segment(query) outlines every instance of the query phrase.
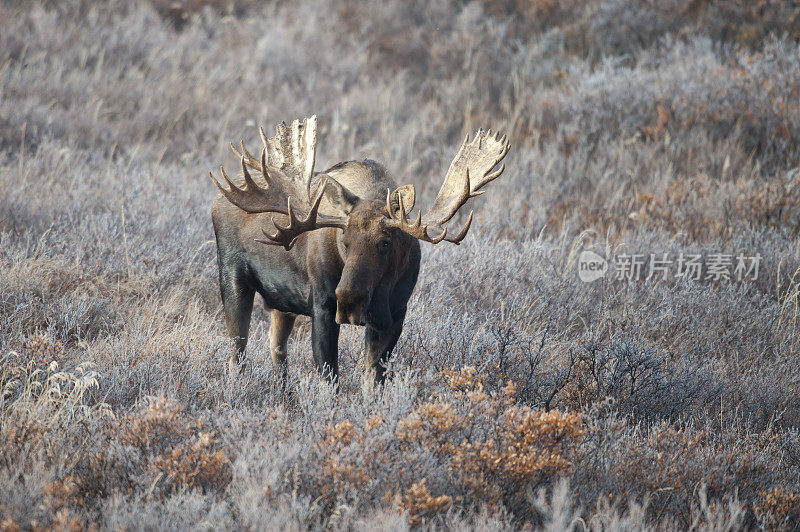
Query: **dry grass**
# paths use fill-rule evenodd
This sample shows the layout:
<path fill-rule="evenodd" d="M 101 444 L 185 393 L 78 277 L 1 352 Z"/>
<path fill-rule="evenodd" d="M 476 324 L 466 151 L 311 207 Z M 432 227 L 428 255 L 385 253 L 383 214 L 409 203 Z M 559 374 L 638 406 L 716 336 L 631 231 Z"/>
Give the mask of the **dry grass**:
<path fill-rule="evenodd" d="M 386 528 L 509 529 L 796 529 L 800 508 L 800 272 L 800 53 L 797 9 L 787 2 L 573 0 L 386 2 L 369 7 L 351 0 L 283 2 L 27 0 L 0 4 L 0 294 L 0 529 L 363 529 Z M 472 233 L 461 246 L 424 246 L 423 268 L 385 389 L 365 398 L 359 389 L 362 331 L 342 327 L 340 393 L 319 382 L 311 362 L 308 320 L 300 319 L 289 347 L 288 389 L 283 390 L 267 351 L 268 313 L 256 310 L 246 372 L 233 381 L 224 374 L 228 348 L 218 298 L 207 170 L 229 160 L 228 141 L 255 137 L 256 127 L 312 114 L 320 115 L 319 167 L 349 158 L 374 157 L 418 190 L 420 204 L 430 201 L 463 134 L 480 127 L 508 131 L 513 144 L 504 176 L 478 201 Z M 579 281 L 578 256 L 588 249 L 611 259 L 627 254 L 664 255 L 760 254 L 759 278 L 727 281 L 676 279 Z"/>

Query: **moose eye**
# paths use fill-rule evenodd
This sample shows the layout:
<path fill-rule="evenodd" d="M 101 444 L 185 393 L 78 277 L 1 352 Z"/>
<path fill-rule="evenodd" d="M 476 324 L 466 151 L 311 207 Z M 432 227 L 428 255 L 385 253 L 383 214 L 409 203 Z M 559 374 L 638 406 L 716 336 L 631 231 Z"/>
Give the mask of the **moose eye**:
<path fill-rule="evenodd" d="M 390 244 L 391 243 L 387 240 L 383 240 L 385 241 L 382 241 L 378 244 L 378 248 L 381 253 L 384 253 L 388 251 Z"/>

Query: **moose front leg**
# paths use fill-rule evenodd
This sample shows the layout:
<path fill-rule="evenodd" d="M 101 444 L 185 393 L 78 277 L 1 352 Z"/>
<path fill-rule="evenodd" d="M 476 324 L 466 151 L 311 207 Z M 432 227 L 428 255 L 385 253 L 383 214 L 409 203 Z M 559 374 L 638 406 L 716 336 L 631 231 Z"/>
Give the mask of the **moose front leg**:
<path fill-rule="evenodd" d="M 241 359 L 244 355 L 247 344 L 255 291 L 245 283 L 233 272 L 221 266 L 220 282 L 223 307 L 228 335 L 233 341 L 233 348 L 228 361 L 229 374 L 235 375 L 242 369 Z"/>
<path fill-rule="evenodd" d="M 401 316 L 386 330 L 379 330 L 367 325 L 365 333 L 365 347 L 364 370 L 362 385 L 364 392 L 369 393 L 376 386 L 384 382 L 387 363 L 402 331 L 404 320 L 405 310 Z"/>
<path fill-rule="evenodd" d="M 338 341 L 340 326 L 335 322 L 336 304 L 336 299 L 314 304 L 312 320 L 312 349 L 315 362 L 321 374 L 330 382 L 336 384 L 338 376 Z"/>

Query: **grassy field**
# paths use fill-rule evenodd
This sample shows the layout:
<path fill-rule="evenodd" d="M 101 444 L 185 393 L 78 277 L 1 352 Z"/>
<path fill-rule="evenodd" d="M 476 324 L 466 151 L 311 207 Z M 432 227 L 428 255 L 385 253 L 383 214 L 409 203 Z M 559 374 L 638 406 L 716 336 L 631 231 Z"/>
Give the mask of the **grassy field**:
<path fill-rule="evenodd" d="M 24 1 L 0 3 L 0 529 L 359 529 L 425 527 L 452 529 L 798 529 L 800 509 L 800 14 L 791 2 L 699 0 L 497 0 L 363 3 L 352 0 L 246 2 Z M 320 382 L 312 364 L 308 319 L 300 319 L 289 345 L 289 388 L 282 391 L 268 353 L 268 314 L 257 304 L 245 373 L 232 380 L 225 372 L 228 349 L 218 292 L 216 258 L 209 209 L 216 192 L 206 176 L 211 168 L 235 165 L 228 141 L 257 143 L 257 128 L 316 114 L 321 121 L 316 167 L 364 156 L 384 162 L 400 183 L 413 183 L 421 205 L 431 201 L 464 135 L 480 127 L 507 132 L 512 143 L 505 172 L 477 202 L 474 226 L 462 246 L 423 244 L 423 267 L 385 389 L 366 398 L 359 390 L 363 329 L 345 325 L 340 340 L 341 392 Z M 588 250 L 608 261 L 607 275 L 588 284 L 578 277 Z M 703 267 L 699 276 L 677 274 L 691 259 Z"/>

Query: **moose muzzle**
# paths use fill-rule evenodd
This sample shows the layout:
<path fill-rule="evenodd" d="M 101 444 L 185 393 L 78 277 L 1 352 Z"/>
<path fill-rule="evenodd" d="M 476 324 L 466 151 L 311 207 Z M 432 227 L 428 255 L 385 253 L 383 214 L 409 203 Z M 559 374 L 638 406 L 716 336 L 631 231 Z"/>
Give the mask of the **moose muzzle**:
<path fill-rule="evenodd" d="M 337 305 L 336 322 L 339 324 L 365 325 L 365 316 L 368 294 L 364 292 L 340 287 L 336 289 Z"/>

